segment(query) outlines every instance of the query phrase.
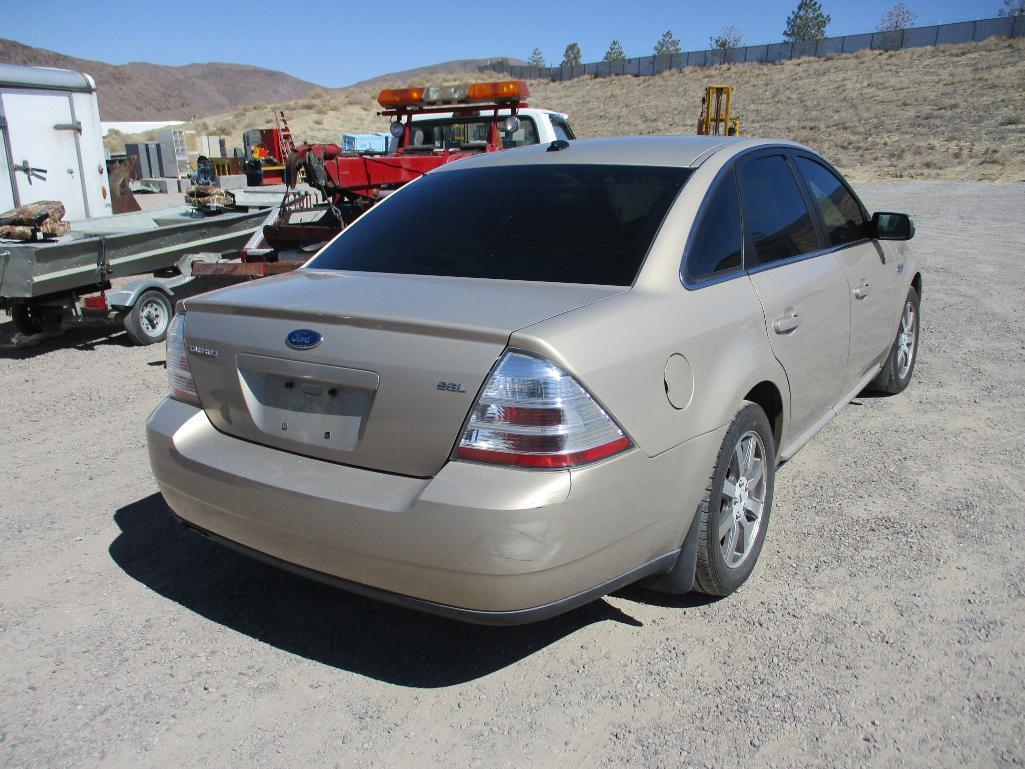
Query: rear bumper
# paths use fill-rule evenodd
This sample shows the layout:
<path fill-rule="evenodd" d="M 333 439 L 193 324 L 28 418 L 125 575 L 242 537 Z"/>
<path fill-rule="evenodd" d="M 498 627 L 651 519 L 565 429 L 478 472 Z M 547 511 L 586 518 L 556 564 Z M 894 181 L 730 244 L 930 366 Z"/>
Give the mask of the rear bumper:
<path fill-rule="evenodd" d="M 580 470 L 541 472 L 450 461 L 434 478 L 420 479 L 343 466 L 246 442 L 216 431 L 202 410 L 167 398 L 153 411 L 146 425 L 151 467 L 168 504 L 185 523 L 235 548 L 319 580 L 394 603 L 476 622 L 510 624 L 532 621 L 563 612 L 638 579 L 670 569 L 702 493 L 721 434 L 703 435 L 653 459 L 636 450 Z"/>

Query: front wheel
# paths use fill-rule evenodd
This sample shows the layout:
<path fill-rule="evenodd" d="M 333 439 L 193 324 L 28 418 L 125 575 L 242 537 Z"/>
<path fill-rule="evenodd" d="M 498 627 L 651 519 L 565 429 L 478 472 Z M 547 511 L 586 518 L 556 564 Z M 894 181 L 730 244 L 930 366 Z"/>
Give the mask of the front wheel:
<path fill-rule="evenodd" d="M 884 366 L 877 377 L 868 386 L 868 390 L 889 394 L 899 394 L 909 385 L 917 358 L 920 326 L 920 300 L 916 290 L 912 287 L 908 292 L 902 311 L 896 338 L 892 346 Z"/>
<path fill-rule="evenodd" d="M 757 404 L 746 402 L 736 414 L 726 434 L 719 452 L 706 497 L 699 511 L 701 518 L 697 547 L 695 589 L 710 595 L 725 596 L 739 588 L 750 576 L 762 548 L 771 511 L 776 465 L 775 442 L 766 414 Z"/>
<path fill-rule="evenodd" d="M 135 344 L 142 345 L 148 345 L 164 341 L 173 312 L 173 306 L 168 296 L 161 291 L 152 288 L 143 293 L 135 303 L 124 319 L 124 326 L 128 335 Z"/>

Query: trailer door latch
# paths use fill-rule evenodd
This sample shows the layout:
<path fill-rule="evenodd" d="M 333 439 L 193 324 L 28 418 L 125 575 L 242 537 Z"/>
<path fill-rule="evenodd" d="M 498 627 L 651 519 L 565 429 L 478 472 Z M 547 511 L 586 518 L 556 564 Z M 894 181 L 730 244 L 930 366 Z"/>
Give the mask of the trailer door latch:
<path fill-rule="evenodd" d="M 82 134 L 82 124 L 80 120 L 68 123 L 61 123 L 53 125 L 55 130 L 71 130 Z"/>

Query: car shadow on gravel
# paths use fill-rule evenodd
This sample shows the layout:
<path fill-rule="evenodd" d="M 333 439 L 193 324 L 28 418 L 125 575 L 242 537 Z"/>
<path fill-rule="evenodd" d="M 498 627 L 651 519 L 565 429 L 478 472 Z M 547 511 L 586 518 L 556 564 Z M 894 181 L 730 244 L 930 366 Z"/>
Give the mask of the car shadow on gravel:
<path fill-rule="evenodd" d="M 484 627 L 433 616 L 354 595 L 252 559 L 208 540 L 179 524 L 158 493 L 119 509 L 114 518 L 122 532 L 109 547 L 109 555 L 125 573 L 161 595 L 206 618 L 282 650 L 341 669 L 402 686 L 430 688 L 461 684 L 497 671 L 590 624 L 610 620 L 636 626 L 642 624 L 603 599 L 547 621 L 512 627 Z M 649 592 L 632 588 L 624 592 L 644 601 Z"/>
<path fill-rule="evenodd" d="M 101 321 L 67 324 L 60 335 L 52 338 L 44 338 L 35 343 L 27 345 L 15 344 L 16 331 L 13 323 L 0 323 L 0 358 L 19 360 L 28 359 L 71 348 L 83 351 L 90 351 L 102 346 L 130 347 L 132 344 L 120 321 Z"/>

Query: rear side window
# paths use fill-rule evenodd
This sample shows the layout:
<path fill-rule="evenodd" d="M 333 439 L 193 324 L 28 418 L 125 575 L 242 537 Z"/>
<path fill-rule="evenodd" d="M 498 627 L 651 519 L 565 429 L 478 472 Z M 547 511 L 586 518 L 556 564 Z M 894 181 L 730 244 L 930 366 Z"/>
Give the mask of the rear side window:
<path fill-rule="evenodd" d="M 797 162 L 800 171 L 806 181 L 821 215 L 825 230 L 827 243 L 833 247 L 861 240 L 867 237 L 866 221 L 861 207 L 855 197 L 835 174 L 820 163 L 805 157 L 798 157 Z"/>
<path fill-rule="evenodd" d="M 633 282 L 664 217 L 689 174 L 690 169 L 634 166 L 544 165 L 509 165 L 432 173 L 399 192 L 353 224 L 310 263 L 311 268 L 424 275 L 626 286 Z"/>
<path fill-rule="evenodd" d="M 560 118 L 552 117 L 551 116 L 550 121 L 557 140 L 572 140 L 576 138 L 568 123 Z"/>
<path fill-rule="evenodd" d="M 511 134 L 501 131 L 502 125 L 499 125 L 503 148 L 507 149 L 536 144 L 539 140 L 535 124 L 532 118 L 520 117 L 520 128 Z"/>
<path fill-rule="evenodd" d="M 757 264 L 766 264 L 818 250 L 819 246 L 813 222 L 789 166 L 783 156 L 764 156 L 746 163 L 739 170 L 745 217 L 745 226 L 752 238 Z"/>
<path fill-rule="evenodd" d="M 688 251 L 685 269 L 685 276 L 688 282 L 699 282 L 738 270 L 742 265 L 742 235 L 739 205 L 734 174 L 731 170 L 720 182 L 709 198 Z"/>
<path fill-rule="evenodd" d="M 439 121 L 413 121 L 410 142 L 405 149 L 409 151 L 433 151 L 439 149 L 464 149 L 469 150 L 486 148 L 492 123 L 491 119 L 470 117 L 462 119 L 452 118 Z M 537 131 L 533 119 L 524 116 L 520 121 L 520 128 L 511 135 L 500 131 L 504 148 L 511 148 L 538 143 Z"/>

